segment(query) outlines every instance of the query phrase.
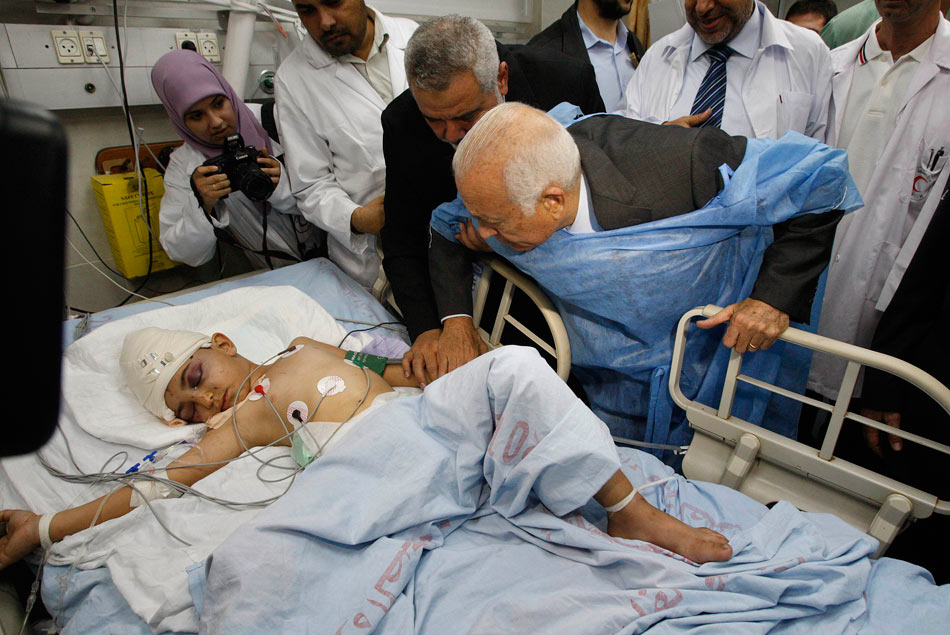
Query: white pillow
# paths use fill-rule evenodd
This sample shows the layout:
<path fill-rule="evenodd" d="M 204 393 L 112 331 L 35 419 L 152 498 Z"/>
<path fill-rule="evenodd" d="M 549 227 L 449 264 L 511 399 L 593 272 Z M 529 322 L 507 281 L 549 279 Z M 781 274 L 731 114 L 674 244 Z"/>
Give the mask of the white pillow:
<path fill-rule="evenodd" d="M 232 339 L 241 355 L 254 362 L 261 362 L 284 349 L 295 337 L 304 336 L 337 346 L 347 332 L 314 300 L 296 288 L 288 286 L 269 287 L 243 287 L 180 306 L 162 308 L 135 315 L 101 326 L 69 346 L 64 353 L 62 369 L 62 396 L 68 407 L 63 407 L 61 417 L 71 417 L 89 434 L 106 441 L 131 445 L 146 449 L 165 447 L 179 441 L 197 439 L 204 430 L 204 424 L 169 427 L 148 412 L 137 401 L 123 380 L 119 364 L 119 355 L 126 334 L 148 326 L 196 331 L 210 335 L 220 331 Z M 364 333 L 357 333 L 346 339 L 343 348 L 359 350 L 372 338 Z"/>

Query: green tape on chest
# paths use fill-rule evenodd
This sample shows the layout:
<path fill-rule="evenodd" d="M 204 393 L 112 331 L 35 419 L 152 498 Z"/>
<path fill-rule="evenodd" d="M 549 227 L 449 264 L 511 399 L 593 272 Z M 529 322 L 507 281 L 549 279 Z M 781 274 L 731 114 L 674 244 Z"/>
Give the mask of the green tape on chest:
<path fill-rule="evenodd" d="M 348 351 L 345 356 L 345 360 L 359 367 L 364 367 L 377 373 L 382 376 L 387 364 L 387 358 L 358 352 Z"/>

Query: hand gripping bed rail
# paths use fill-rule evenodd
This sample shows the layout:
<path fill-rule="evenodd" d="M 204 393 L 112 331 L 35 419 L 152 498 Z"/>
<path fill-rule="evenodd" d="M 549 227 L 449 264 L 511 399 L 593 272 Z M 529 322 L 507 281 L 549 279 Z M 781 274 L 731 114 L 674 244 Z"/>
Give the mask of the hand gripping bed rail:
<path fill-rule="evenodd" d="M 553 304 L 536 283 L 530 278 L 502 259 L 494 256 L 484 256 L 479 259 L 484 266 L 482 274 L 476 287 L 473 319 L 475 324 L 479 325 L 485 306 L 494 272 L 506 279 L 501 299 L 490 333 L 478 326 L 479 333 L 492 350 L 501 345 L 501 336 L 507 322 L 526 336 L 542 351 L 555 358 L 557 374 L 566 381 L 570 373 L 571 361 L 571 352 L 567 331 L 561 318 Z M 543 339 L 509 313 L 515 288 L 524 293 L 539 309 L 551 334 L 553 345 Z"/>
<path fill-rule="evenodd" d="M 934 514 L 950 514 L 950 503 L 933 495 L 834 456 L 833 451 L 845 419 L 849 419 L 949 455 L 950 447 L 848 411 L 860 366 L 870 366 L 900 377 L 923 391 L 950 414 L 950 390 L 929 374 L 900 359 L 789 327 L 779 338 L 792 344 L 845 358 L 848 362 L 836 403 L 830 405 L 741 374 L 742 354 L 732 351 L 717 409 L 686 398 L 679 385 L 690 322 L 695 318 L 715 315 L 721 308 L 709 304 L 683 314 L 676 330 L 669 388 L 674 401 L 686 411 L 694 436 L 683 462 L 683 472 L 690 478 L 725 484 L 765 503 L 786 499 L 802 510 L 831 513 L 878 539 L 881 543 L 876 556 L 882 555 L 897 534 L 912 518 L 921 519 Z M 819 450 L 732 416 L 731 411 L 737 385 L 740 381 L 831 412 L 831 420 Z"/>

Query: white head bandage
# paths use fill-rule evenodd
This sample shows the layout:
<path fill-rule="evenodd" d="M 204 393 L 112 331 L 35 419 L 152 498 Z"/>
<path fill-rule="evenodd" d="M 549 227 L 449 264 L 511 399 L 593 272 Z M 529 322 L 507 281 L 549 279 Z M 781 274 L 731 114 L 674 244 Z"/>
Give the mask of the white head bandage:
<path fill-rule="evenodd" d="M 167 330 L 153 327 L 150 327 L 128 334 L 125 339 L 120 357 L 120 364 L 127 383 L 139 401 L 147 410 L 166 421 L 172 421 L 175 417 L 173 411 L 166 406 L 164 394 L 170 380 L 175 373 L 192 355 L 197 349 L 210 345 L 211 339 L 207 336 L 196 332 Z"/>

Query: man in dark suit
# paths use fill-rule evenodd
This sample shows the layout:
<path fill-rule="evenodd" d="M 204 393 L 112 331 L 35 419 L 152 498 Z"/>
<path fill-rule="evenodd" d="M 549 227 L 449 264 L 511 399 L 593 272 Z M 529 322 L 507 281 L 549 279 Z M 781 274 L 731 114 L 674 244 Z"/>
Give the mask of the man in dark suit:
<path fill-rule="evenodd" d="M 607 111 L 612 112 L 623 108 L 626 86 L 645 51 L 644 46 L 635 35 L 626 28 L 621 19 L 631 11 L 633 0 L 577 0 L 560 18 L 530 40 L 527 46 L 567 55 L 592 66 L 596 74 L 599 88 Z"/>
<path fill-rule="evenodd" d="M 943 384 L 950 385 L 949 335 L 946 326 L 950 320 L 950 251 L 946 248 L 950 235 L 950 182 L 946 178 L 943 192 L 920 243 L 876 329 L 870 348 L 902 359 L 929 373 Z M 910 384 L 884 371 L 866 367 L 861 402 L 862 414 L 878 421 L 915 433 L 942 444 L 950 444 L 950 416 L 932 399 Z M 879 458 L 875 461 L 856 450 L 854 461 L 945 499 L 950 495 L 946 473 L 947 455 L 911 442 L 904 444 L 899 437 L 883 434 L 872 428 L 863 427 L 864 436 L 870 450 Z M 930 518 L 916 522 L 898 536 L 886 555 L 912 562 L 930 570 L 938 584 L 950 583 L 950 558 L 942 547 L 950 528 L 950 517 L 934 513 Z"/>
<path fill-rule="evenodd" d="M 497 44 L 486 26 L 474 19 L 447 15 L 419 27 L 406 48 L 406 70 L 410 88 L 390 103 L 382 115 L 384 156 L 386 163 L 385 225 L 382 231 L 383 265 L 414 345 L 404 360 L 404 369 L 413 371 L 423 383 L 435 377 L 425 375 L 425 368 L 454 368 L 456 352 L 469 360 L 483 345 L 473 330 L 458 331 L 452 318 L 441 322 L 432 291 L 428 266 L 429 222 L 433 208 L 456 197 L 456 190 L 451 165 L 455 145 L 485 112 L 503 101 L 519 101 L 547 109 L 565 101 L 579 106 L 586 114 L 604 110 L 592 69 L 564 56 Z M 477 235 L 470 226 L 469 233 L 477 240 Z"/>
<path fill-rule="evenodd" d="M 548 240 L 557 230 L 566 229 L 573 234 L 615 229 L 688 213 L 705 205 L 723 186 L 720 165 L 736 168 L 745 156 L 746 138 L 729 136 L 718 130 L 658 126 L 616 116 L 593 117 L 565 129 L 546 113 L 513 104 L 494 110 L 469 137 L 454 159 L 456 179 L 463 202 L 478 223 L 482 238 L 494 237 L 515 250 L 528 251 Z M 765 251 L 752 295 L 697 325 L 707 328 L 729 321 L 723 344 L 740 352 L 769 348 L 792 320 L 807 323 L 818 280 L 828 261 L 840 210 L 796 217 L 773 226 L 774 241 Z M 433 282 L 441 315 L 471 313 L 471 270 L 468 250 L 433 231 L 429 265 L 441 273 Z M 511 160 L 515 152 L 528 146 L 530 159 Z M 611 293 L 611 274 L 604 272 L 604 293 Z"/>

